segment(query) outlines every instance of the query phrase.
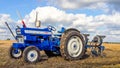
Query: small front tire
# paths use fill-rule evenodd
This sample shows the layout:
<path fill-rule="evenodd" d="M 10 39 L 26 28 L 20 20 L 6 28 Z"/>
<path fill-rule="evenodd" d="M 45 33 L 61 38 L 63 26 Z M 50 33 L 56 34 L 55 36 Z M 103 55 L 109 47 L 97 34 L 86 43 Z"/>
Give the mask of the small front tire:
<path fill-rule="evenodd" d="M 11 58 L 18 59 L 22 57 L 22 50 L 20 49 L 16 49 L 12 47 L 10 47 L 9 54 Z"/>

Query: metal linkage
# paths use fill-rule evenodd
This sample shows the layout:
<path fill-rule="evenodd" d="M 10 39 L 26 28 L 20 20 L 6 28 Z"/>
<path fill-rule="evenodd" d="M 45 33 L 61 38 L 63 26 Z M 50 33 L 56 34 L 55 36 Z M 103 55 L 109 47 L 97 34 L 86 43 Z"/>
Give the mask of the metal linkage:
<path fill-rule="evenodd" d="M 101 56 L 101 57 L 105 56 L 103 54 L 103 52 L 105 48 L 104 46 L 99 46 L 97 47 L 91 47 L 91 53 L 93 57 Z"/>
<path fill-rule="evenodd" d="M 105 37 L 105 36 L 96 35 L 90 43 L 88 46 L 86 43 L 85 47 L 86 49 L 89 48 L 91 49 L 91 55 L 94 56 L 103 56 L 101 57 L 105 56 L 103 54 L 103 50 L 104 52 L 105 48 L 106 47 L 102 46 L 103 40 Z"/>

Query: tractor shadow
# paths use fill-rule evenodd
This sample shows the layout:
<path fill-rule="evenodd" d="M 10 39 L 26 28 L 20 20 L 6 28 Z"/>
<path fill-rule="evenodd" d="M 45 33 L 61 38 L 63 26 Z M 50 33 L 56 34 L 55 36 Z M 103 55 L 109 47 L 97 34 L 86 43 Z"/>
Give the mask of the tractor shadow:
<path fill-rule="evenodd" d="M 61 57 L 62 59 L 62 56 L 53 56 L 49 57 L 46 55 L 41 55 L 41 58 L 39 62 L 49 61 L 47 60 L 54 57 Z"/>
<path fill-rule="evenodd" d="M 89 58 L 91 56 L 87 54 L 85 54 L 84 56 L 83 54 L 82 60 L 85 59 Z"/>
<path fill-rule="evenodd" d="M 63 58 L 61 55 L 57 56 L 53 56 L 49 57 L 46 55 L 41 55 L 41 60 L 39 62 L 43 61 L 42 62 L 46 61 L 51 58 L 55 57 L 59 57 Z M 86 54 L 84 55 L 83 55 L 82 59 L 80 60 L 82 60 L 86 59 L 90 57 L 90 55 Z"/>
<path fill-rule="evenodd" d="M 47 61 L 49 57 L 46 55 L 41 55 L 41 60 L 38 62 L 40 62 L 43 61 L 41 62 Z"/>

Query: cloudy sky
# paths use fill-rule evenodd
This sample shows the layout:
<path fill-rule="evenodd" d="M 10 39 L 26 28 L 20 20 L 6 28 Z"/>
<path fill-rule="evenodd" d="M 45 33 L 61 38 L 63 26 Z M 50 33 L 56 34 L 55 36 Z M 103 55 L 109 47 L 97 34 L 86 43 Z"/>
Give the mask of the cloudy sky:
<path fill-rule="evenodd" d="M 28 27 L 35 27 L 34 25 L 35 17 L 35 13 L 38 12 L 38 19 L 41 20 L 42 24 L 42 27 L 49 26 L 47 25 L 52 25 L 56 27 L 59 30 L 61 27 L 72 28 L 70 27 L 75 28 L 81 31 L 81 33 L 89 33 L 90 35 L 90 41 L 94 35 L 105 35 L 106 37 L 104 40 L 104 41 L 109 42 L 120 42 L 120 7 L 119 9 L 120 4 L 120 0 L 0 0 L 0 39 L 3 40 L 9 38 L 13 39 L 10 33 L 4 23 L 4 22 L 8 22 L 14 33 L 17 25 L 21 26 L 21 23 L 19 18 L 17 15 L 16 11 L 18 11 L 22 14 L 21 15 L 27 26 Z"/>

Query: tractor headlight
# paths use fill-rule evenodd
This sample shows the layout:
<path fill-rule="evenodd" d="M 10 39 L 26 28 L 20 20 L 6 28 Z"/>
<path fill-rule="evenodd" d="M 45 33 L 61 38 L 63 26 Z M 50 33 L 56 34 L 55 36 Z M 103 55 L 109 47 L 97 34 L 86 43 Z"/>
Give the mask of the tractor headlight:
<path fill-rule="evenodd" d="M 24 36 L 20 35 L 21 36 L 17 36 L 17 42 L 20 43 L 24 43 Z"/>
<path fill-rule="evenodd" d="M 21 30 L 20 29 L 16 29 L 16 32 L 19 36 L 21 34 Z"/>

